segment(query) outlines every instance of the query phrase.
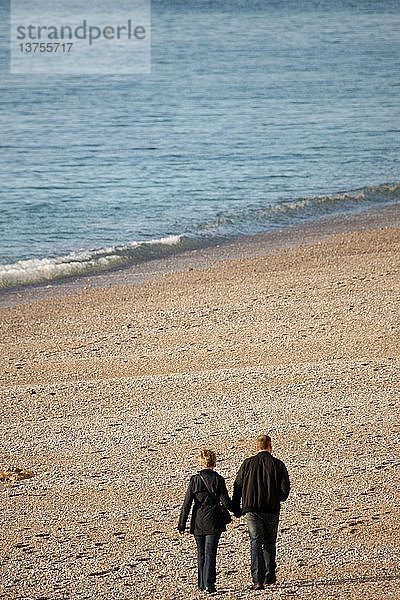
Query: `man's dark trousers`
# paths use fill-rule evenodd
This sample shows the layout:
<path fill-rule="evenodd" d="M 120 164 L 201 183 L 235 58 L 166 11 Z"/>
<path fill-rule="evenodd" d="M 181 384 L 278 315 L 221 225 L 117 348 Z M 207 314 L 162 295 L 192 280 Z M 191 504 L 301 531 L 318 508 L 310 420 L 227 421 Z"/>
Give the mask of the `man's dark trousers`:
<path fill-rule="evenodd" d="M 276 559 L 276 545 L 279 517 L 278 515 L 264 512 L 247 512 L 246 517 L 251 544 L 251 570 L 252 578 L 254 583 L 274 583 L 275 579 Z"/>
<path fill-rule="evenodd" d="M 216 558 L 219 539 L 221 534 L 217 533 L 218 534 L 200 535 L 194 535 L 196 541 L 197 547 L 198 571 L 198 585 L 199 589 L 214 588 L 216 580 Z"/>

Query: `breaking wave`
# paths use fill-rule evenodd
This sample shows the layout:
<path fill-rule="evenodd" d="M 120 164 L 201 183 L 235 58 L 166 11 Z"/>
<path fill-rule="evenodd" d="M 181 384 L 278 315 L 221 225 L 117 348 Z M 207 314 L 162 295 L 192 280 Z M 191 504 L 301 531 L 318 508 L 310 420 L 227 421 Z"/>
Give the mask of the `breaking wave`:
<path fill-rule="evenodd" d="M 0 265 L 0 288 L 5 289 L 28 285 L 46 283 L 66 278 L 98 273 L 172 255 L 187 250 L 214 245 L 221 241 L 242 235 L 259 233 L 281 227 L 292 226 L 302 222 L 316 220 L 336 214 L 354 213 L 376 207 L 398 203 L 400 199 L 400 182 L 366 187 L 355 190 L 336 194 L 290 199 L 282 199 L 273 204 L 247 208 L 234 212 L 219 212 L 209 222 L 193 224 L 192 230 L 180 235 L 174 235 L 146 241 L 134 241 L 130 243 L 98 249 L 71 252 L 67 255 L 53 258 L 36 258 L 20 260 L 12 264 Z"/>
<path fill-rule="evenodd" d="M 295 225 L 307 221 L 315 220 L 337 214 L 355 213 L 385 205 L 398 203 L 400 199 L 400 182 L 388 183 L 375 186 L 368 186 L 355 190 L 329 195 L 302 197 L 295 199 L 283 199 L 276 203 L 257 207 L 252 207 L 233 213 L 221 212 L 216 214 L 215 218 L 199 228 L 203 231 L 217 231 L 221 234 L 227 233 L 234 228 L 236 234 L 258 233 L 264 230 Z"/>
<path fill-rule="evenodd" d="M 72 252 L 68 255 L 54 258 L 33 259 L 21 260 L 11 264 L 0 266 L 0 288 L 10 288 L 24 285 L 45 283 L 70 277 L 98 273 L 157 258 L 168 256 L 178 251 L 190 248 L 190 243 L 182 236 L 169 236 L 162 239 L 139 242 L 134 242 L 124 245 L 95 250 Z"/>

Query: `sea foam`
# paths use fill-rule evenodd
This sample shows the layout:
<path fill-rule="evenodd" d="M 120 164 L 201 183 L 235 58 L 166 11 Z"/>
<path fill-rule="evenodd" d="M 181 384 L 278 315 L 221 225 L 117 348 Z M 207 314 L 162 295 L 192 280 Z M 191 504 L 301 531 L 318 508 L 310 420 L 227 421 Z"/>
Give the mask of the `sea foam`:
<path fill-rule="evenodd" d="M 210 246 L 238 236 L 255 234 L 286 227 L 331 216 L 353 213 L 392 204 L 398 204 L 400 200 L 400 182 L 395 182 L 363 187 L 358 189 L 332 194 L 283 199 L 232 212 L 226 211 L 217 211 L 212 219 L 199 224 L 186 234 L 172 235 L 144 241 L 133 241 L 129 243 L 96 249 L 75 251 L 63 256 L 25 259 L 11 264 L 0 265 L 0 288 L 4 289 L 27 285 L 46 283 L 66 278 L 103 272 L 173 255 L 181 251 Z"/>
<path fill-rule="evenodd" d="M 128 244 L 119 246 L 113 246 L 102 249 L 79 251 L 72 252 L 67 255 L 53 258 L 31 259 L 21 260 L 14 263 L 0 266 L 0 288 L 10 288 L 19 286 L 43 283 L 70 277 L 102 272 L 140 262 L 170 255 L 180 248 L 188 247 L 184 242 L 184 236 L 168 236 L 158 239 L 139 242 L 132 242 Z"/>

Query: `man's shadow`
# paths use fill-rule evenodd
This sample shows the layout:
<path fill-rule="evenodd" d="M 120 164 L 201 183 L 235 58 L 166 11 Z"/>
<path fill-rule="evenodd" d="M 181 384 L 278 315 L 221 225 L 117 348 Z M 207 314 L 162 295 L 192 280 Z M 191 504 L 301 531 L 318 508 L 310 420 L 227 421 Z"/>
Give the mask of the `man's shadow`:
<path fill-rule="evenodd" d="M 400 574 L 393 574 L 395 575 L 370 576 L 350 577 L 346 577 L 338 579 L 301 579 L 288 582 L 283 582 L 273 587 L 285 588 L 306 587 L 329 586 L 351 584 L 370 583 L 384 581 L 400 580 Z"/>

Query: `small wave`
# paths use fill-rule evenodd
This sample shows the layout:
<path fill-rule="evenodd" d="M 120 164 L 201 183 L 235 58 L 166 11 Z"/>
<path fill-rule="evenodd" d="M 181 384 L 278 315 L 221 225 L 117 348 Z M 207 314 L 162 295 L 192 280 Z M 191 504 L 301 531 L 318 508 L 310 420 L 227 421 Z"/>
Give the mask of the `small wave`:
<path fill-rule="evenodd" d="M 41 284 L 71 277 L 98 273 L 172 255 L 182 251 L 214 245 L 222 241 L 245 234 L 253 234 L 278 228 L 290 226 L 309 220 L 317 220 L 327 216 L 368 209 L 378 206 L 400 202 L 400 182 L 363 187 L 359 189 L 335 194 L 283 199 L 267 205 L 247 208 L 233 212 L 219 212 L 207 223 L 193 224 L 189 234 L 174 235 L 148 241 L 136 241 L 123 245 L 93 250 L 72 252 L 68 255 L 54 258 L 27 259 L 0 266 L 0 289 L 12 288 L 26 285 Z"/>
<path fill-rule="evenodd" d="M 148 241 L 134 242 L 124 245 L 89 251 L 72 252 L 68 255 L 54 258 L 33 259 L 21 260 L 15 263 L 0 266 L 0 288 L 10 288 L 20 286 L 44 283 L 65 278 L 102 272 L 132 264 L 170 255 L 181 249 L 189 249 L 191 245 L 189 239 L 182 236 L 176 235 Z"/>
<path fill-rule="evenodd" d="M 261 206 L 247 208 L 243 210 L 230 213 L 226 212 L 218 212 L 214 218 L 199 227 L 199 231 L 213 234 L 225 235 L 234 230 L 236 234 L 245 233 L 257 233 L 266 229 L 292 225 L 307 220 L 316 219 L 334 214 L 339 214 L 352 211 L 369 209 L 382 204 L 388 204 L 400 201 L 400 182 L 386 183 L 374 186 L 368 186 L 350 191 L 329 195 L 320 195 L 304 197 L 299 197 L 295 199 L 283 199 L 279 202 Z"/>

